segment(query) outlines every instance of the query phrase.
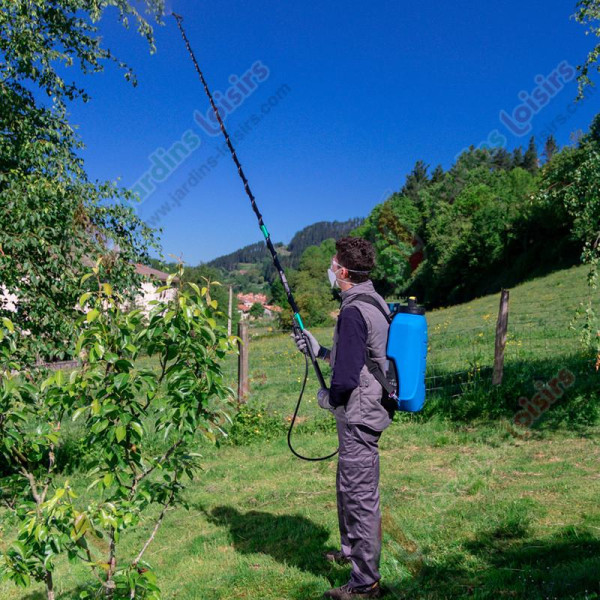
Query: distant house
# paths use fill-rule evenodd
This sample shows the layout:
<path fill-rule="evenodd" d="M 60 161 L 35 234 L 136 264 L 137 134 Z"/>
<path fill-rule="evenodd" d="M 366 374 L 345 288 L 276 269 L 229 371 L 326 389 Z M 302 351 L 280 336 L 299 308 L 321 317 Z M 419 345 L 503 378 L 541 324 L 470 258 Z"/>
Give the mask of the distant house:
<path fill-rule="evenodd" d="M 161 291 L 159 294 L 158 289 L 166 285 L 169 274 L 145 265 L 135 263 L 136 273 L 144 277 L 139 296 L 136 299 L 136 306 L 141 309 L 147 315 L 153 306 L 149 303 L 154 300 L 170 300 L 174 298 L 176 290 L 173 284 L 177 283 L 178 279 L 174 278 L 170 289 Z"/>
<path fill-rule="evenodd" d="M 264 310 L 264 316 L 269 317 L 273 317 L 274 313 L 278 313 L 282 311 L 281 307 L 274 305 L 268 305 L 266 295 L 258 293 L 257 294 L 251 293 L 244 294 L 242 293 L 237 293 L 238 305 L 238 310 L 243 314 L 247 314 L 253 305 L 257 303 L 263 306 Z"/>
<path fill-rule="evenodd" d="M 279 306 L 275 305 L 264 305 L 265 311 L 265 316 L 267 317 L 271 317 L 275 316 L 274 313 L 280 313 L 284 310 Z"/>
<path fill-rule="evenodd" d="M 248 313 L 250 310 L 253 304 L 258 303 L 264 306 L 266 305 L 267 299 L 266 295 L 258 293 L 259 294 L 249 293 L 247 294 L 239 293 L 237 294 L 238 304 L 238 309 L 243 313 Z"/>
<path fill-rule="evenodd" d="M 176 290 L 174 286 L 178 281 L 177 277 L 173 279 L 171 288 L 158 293 L 157 290 L 161 287 L 166 285 L 169 274 L 136 262 L 135 267 L 136 272 L 144 278 L 138 295 L 135 301 L 136 306 L 147 315 L 152 307 L 150 302 L 154 300 L 171 300 L 175 295 Z M 18 299 L 14 294 L 9 293 L 4 286 L 0 285 L 0 306 L 9 311 L 15 312 Z"/>

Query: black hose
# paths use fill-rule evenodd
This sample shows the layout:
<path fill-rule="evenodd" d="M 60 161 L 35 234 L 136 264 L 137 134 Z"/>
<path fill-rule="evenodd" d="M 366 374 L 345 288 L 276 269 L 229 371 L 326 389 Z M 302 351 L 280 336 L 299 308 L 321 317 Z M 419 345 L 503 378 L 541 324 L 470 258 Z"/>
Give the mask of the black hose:
<path fill-rule="evenodd" d="M 295 409 L 293 416 L 291 420 L 289 429 L 288 431 L 287 440 L 290 451 L 297 457 L 303 460 L 313 462 L 326 460 L 335 456 L 339 450 L 336 451 L 326 456 L 313 458 L 304 456 L 295 451 L 292 445 L 291 440 L 292 431 L 294 426 L 299 409 L 303 396 L 308 377 L 309 367 L 309 360 L 307 355 L 303 353 L 305 358 L 305 371 L 301 389 Z"/>

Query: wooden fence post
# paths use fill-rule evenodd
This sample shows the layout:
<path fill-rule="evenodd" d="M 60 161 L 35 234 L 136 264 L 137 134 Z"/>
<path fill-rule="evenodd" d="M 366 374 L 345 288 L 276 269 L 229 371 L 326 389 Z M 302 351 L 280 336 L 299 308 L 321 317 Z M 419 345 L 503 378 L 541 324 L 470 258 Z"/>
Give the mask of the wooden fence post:
<path fill-rule="evenodd" d="M 496 328 L 494 364 L 492 382 L 493 385 L 501 385 L 503 376 L 504 354 L 507 336 L 509 290 L 503 289 L 501 291 L 499 310 Z"/>
<path fill-rule="evenodd" d="M 249 390 L 248 373 L 249 334 L 247 321 L 242 320 L 238 324 L 238 335 L 241 340 L 239 347 L 238 366 L 238 405 L 246 402 Z"/>
<path fill-rule="evenodd" d="M 229 289 L 229 294 L 228 315 L 228 336 L 231 336 L 232 328 L 232 287 L 230 284 Z"/>

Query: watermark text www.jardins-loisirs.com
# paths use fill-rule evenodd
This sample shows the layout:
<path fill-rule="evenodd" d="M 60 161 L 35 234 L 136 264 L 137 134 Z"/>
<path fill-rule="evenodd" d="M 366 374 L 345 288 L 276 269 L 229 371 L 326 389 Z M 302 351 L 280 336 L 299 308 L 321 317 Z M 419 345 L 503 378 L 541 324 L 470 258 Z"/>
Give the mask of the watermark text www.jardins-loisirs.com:
<path fill-rule="evenodd" d="M 152 227 L 157 227 L 164 218 L 173 210 L 181 206 L 182 201 L 194 192 L 199 183 L 203 181 L 214 171 L 224 158 L 230 158 L 229 150 L 225 141 L 212 148 L 215 150 L 202 163 L 196 164 L 190 168 L 183 183 L 173 191 L 169 193 L 165 201 L 148 216 L 143 219 Z M 230 136 L 236 148 L 252 135 L 266 117 L 282 103 L 292 91 L 289 85 L 283 84 L 260 105 L 260 111 L 255 112 L 231 129 Z"/>
<path fill-rule="evenodd" d="M 549 410 L 554 403 L 563 396 L 566 390 L 574 384 L 576 377 L 569 369 L 561 369 L 557 375 L 548 382 L 536 381 L 534 385 L 538 391 L 531 398 L 523 397 L 519 398 L 518 402 L 523 409 L 516 413 L 513 420 L 516 425 L 524 427 L 530 426 Z"/>
<path fill-rule="evenodd" d="M 156 190 L 157 186 L 165 182 L 189 157 L 201 144 L 201 137 L 192 129 L 186 129 L 168 148 L 158 147 L 148 156 L 150 166 L 135 182 L 131 187 L 131 191 L 137 196 L 140 203 L 144 201 Z M 231 85 L 223 92 L 216 90 L 213 95 L 219 114 L 224 121 L 232 114 L 269 78 L 270 70 L 263 62 L 257 59 L 243 75 L 231 74 L 228 80 Z M 193 116 L 194 121 L 203 133 L 212 137 L 219 135 L 220 131 L 217 119 L 211 106 L 205 113 L 195 110 Z"/>

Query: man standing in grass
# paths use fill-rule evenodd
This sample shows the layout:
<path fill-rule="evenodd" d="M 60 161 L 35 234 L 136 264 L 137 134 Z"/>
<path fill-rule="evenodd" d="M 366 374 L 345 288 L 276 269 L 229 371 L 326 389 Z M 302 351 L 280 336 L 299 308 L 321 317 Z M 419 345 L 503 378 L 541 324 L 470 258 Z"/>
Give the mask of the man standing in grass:
<path fill-rule="evenodd" d="M 331 350 L 321 346 L 314 336 L 306 330 L 294 340 L 301 351 L 306 352 L 308 342 L 316 356 L 331 363 L 333 369 L 330 389 L 321 389 L 317 397 L 320 406 L 332 412 L 336 419 L 339 447 L 336 483 L 338 516 L 342 549 L 326 553 L 327 560 L 352 564 L 352 570 L 349 582 L 341 587 L 327 591 L 324 597 L 339 600 L 352 600 L 360 598 L 379 598 L 382 594 L 380 583 L 379 563 L 381 548 L 381 519 L 379 489 L 379 461 L 378 444 L 381 433 L 390 423 L 393 413 L 382 405 L 382 387 L 367 367 L 368 356 L 385 371 L 387 339 L 389 324 L 384 314 L 389 314 L 388 306 L 374 288 L 368 275 L 375 265 L 375 252 L 370 242 L 361 238 L 345 237 L 336 242 L 336 250 L 328 274 L 332 286 L 340 288 L 342 301 Z"/>

